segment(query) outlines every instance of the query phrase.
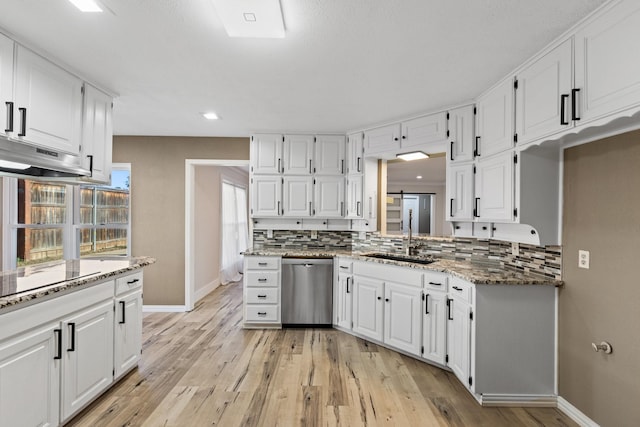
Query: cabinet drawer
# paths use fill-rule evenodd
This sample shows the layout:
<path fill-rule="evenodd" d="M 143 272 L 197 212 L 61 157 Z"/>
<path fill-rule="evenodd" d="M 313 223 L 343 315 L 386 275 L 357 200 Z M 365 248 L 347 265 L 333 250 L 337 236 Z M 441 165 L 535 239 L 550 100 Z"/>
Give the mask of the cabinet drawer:
<path fill-rule="evenodd" d="M 255 269 L 266 270 L 278 270 L 280 267 L 280 257 L 253 257 L 249 256 L 245 258 L 246 268 L 251 270 Z"/>
<path fill-rule="evenodd" d="M 138 273 L 129 275 L 122 277 L 116 279 L 116 295 L 119 295 L 123 293 L 141 288 L 143 284 L 143 272 Z"/>
<path fill-rule="evenodd" d="M 247 288 L 246 293 L 246 303 L 249 304 L 257 303 L 260 304 L 278 304 L 278 288 Z"/>
<path fill-rule="evenodd" d="M 450 295 L 455 299 L 464 301 L 470 304 L 472 303 L 473 287 L 474 285 L 461 279 L 456 278 L 452 277 L 450 281 L 450 288 L 449 286 Z"/>
<path fill-rule="evenodd" d="M 247 305 L 245 309 L 245 322 L 279 322 L 279 313 L 280 309 L 279 305 Z"/>
<path fill-rule="evenodd" d="M 279 271 L 246 271 L 245 284 L 248 287 L 279 287 Z"/>
<path fill-rule="evenodd" d="M 338 261 L 338 273 L 352 273 L 353 269 L 353 264 L 352 260 L 348 259 L 340 258 Z"/>
<path fill-rule="evenodd" d="M 437 291 L 448 292 L 448 274 L 445 273 L 429 272 L 424 274 L 424 279 L 425 289 Z"/>

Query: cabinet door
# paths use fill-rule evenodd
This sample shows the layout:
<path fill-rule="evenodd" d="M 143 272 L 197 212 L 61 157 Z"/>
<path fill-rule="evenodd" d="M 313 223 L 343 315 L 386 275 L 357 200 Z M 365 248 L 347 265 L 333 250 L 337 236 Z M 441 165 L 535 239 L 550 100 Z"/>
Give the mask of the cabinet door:
<path fill-rule="evenodd" d="M 13 100 L 13 58 L 14 42 L 10 39 L 1 34 L 0 35 L 0 107 L 5 108 L 8 115 L 13 107 L 14 115 L 16 111 L 14 105 L 10 104 Z M 0 124 L 0 135 L 10 135 L 12 134 L 10 130 L 12 123 L 8 123 L 8 116 L 6 116 L 6 122 L 4 118 Z"/>
<path fill-rule="evenodd" d="M 351 330 L 352 316 L 352 303 L 353 281 L 352 276 L 342 274 L 339 275 L 337 285 L 335 289 L 336 295 L 336 305 L 334 311 L 335 324 L 346 329 Z"/>
<path fill-rule="evenodd" d="M 97 305 L 68 318 L 62 322 L 63 343 L 62 402 L 62 422 L 66 420 L 97 396 L 113 382 L 114 352 L 113 348 L 114 344 L 114 322 L 113 299 Z"/>
<path fill-rule="evenodd" d="M 373 156 L 377 154 L 381 154 L 398 153 L 400 148 L 400 137 L 401 133 L 400 124 L 396 124 L 370 130 L 365 132 L 364 141 L 364 152 L 366 156 Z"/>
<path fill-rule="evenodd" d="M 456 221 L 473 219 L 473 186 L 474 180 L 472 164 L 462 165 L 449 164 L 447 174 L 446 188 L 448 204 L 447 208 L 447 220 L 452 220 Z"/>
<path fill-rule="evenodd" d="M 354 276 L 353 299 L 353 331 L 357 333 L 375 340 L 383 341 L 383 282 L 372 279 Z"/>
<path fill-rule="evenodd" d="M 422 149 L 427 152 L 442 152 L 447 137 L 446 133 L 447 129 L 446 113 L 442 112 L 410 120 L 402 123 L 401 138 L 401 149 L 408 151 L 415 149 Z"/>
<path fill-rule="evenodd" d="M 255 174 L 280 174 L 283 168 L 282 161 L 282 154 L 284 137 L 279 134 L 256 134 L 251 136 L 250 154 L 251 172 Z"/>
<path fill-rule="evenodd" d="M 32 52 L 18 45 L 17 54 L 15 93 L 16 109 L 23 108 L 23 112 L 16 111 L 14 115 L 14 129 L 25 135 L 13 134 L 23 140 L 37 145 L 73 154 L 79 154 L 81 142 L 82 116 L 82 81 L 69 73 Z"/>
<path fill-rule="evenodd" d="M 475 116 L 473 111 L 474 107 L 472 104 L 468 106 L 462 107 L 449 111 L 448 127 L 449 133 L 449 143 L 447 147 L 447 155 L 448 161 L 457 162 L 469 161 L 473 159 L 473 154 L 475 131 Z"/>
<path fill-rule="evenodd" d="M 282 214 L 282 178 L 278 176 L 256 176 L 251 179 L 251 196 L 252 200 L 251 209 L 251 215 L 254 217 L 275 217 Z"/>
<path fill-rule="evenodd" d="M 313 171 L 314 136 L 310 135 L 286 135 L 284 141 L 283 165 L 285 174 L 294 175 L 311 175 Z"/>
<path fill-rule="evenodd" d="M 514 116 L 513 115 L 513 82 L 510 78 L 506 80 L 489 92 L 477 100 L 476 149 L 476 155 L 485 157 L 508 149 L 513 147 L 513 138 L 514 134 L 513 127 Z"/>
<path fill-rule="evenodd" d="M 471 359 L 471 321 L 470 316 L 471 310 L 471 306 L 463 301 L 450 298 L 448 310 L 449 317 L 447 331 L 448 336 L 447 341 L 448 365 L 461 382 L 467 387 L 469 387 L 469 383 Z"/>
<path fill-rule="evenodd" d="M 347 174 L 359 174 L 363 173 L 364 166 L 363 165 L 363 133 L 356 133 L 348 136 L 347 143 Z"/>
<path fill-rule="evenodd" d="M 116 298 L 116 312 L 114 336 L 114 361 L 115 373 L 114 378 L 117 379 L 139 363 L 141 355 L 142 315 L 142 290 L 138 290 L 126 296 Z"/>
<path fill-rule="evenodd" d="M 13 339 L 0 344 L 0 424 L 8 426 L 59 426 L 60 371 L 62 361 L 55 358 L 61 350 L 58 346 L 58 338 L 61 332 L 58 323 L 40 327 Z"/>
<path fill-rule="evenodd" d="M 345 153 L 346 141 L 344 136 L 334 135 L 318 135 L 316 138 L 314 153 L 314 173 L 317 175 L 341 175 L 345 173 Z"/>
<path fill-rule="evenodd" d="M 640 40 L 640 3 L 634 0 L 623 0 L 614 4 L 575 33 L 575 88 L 579 90 L 578 96 L 579 110 L 574 114 L 581 119 L 580 123 L 615 113 L 627 108 L 640 104 L 640 62 L 637 54 L 629 53 L 634 51 L 634 41 Z"/>
<path fill-rule="evenodd" d="M 518 136 L 518 144 L 526 143 L 554 133 L 566 128 L 572 127 L 570 98 L 572 85 L 572 41 L 570 38 L 517 75 L 518 86 L 516 92 L 516 132 Z"/>
<path fill-rule="evenodd" d="M 108 184 L 110 184 L 111 178 L 112 150 L 112 97 L 100 91 L 89 85 L 84 85 L 84 109 L 82 149 L 82 159 L 84 167 L 92 171 L 91 180 Z"/>
<path fill-rule="evenodd" d="M 445 365 L 447 351 L 446 346 L 447 296 L 445 292 L 426 291 L 424 295 L 424 308 L 422 312 L 423 328 L 423 338 L 422 336 L 423 350 L 422 357 L 435 363 Z"/>
<path fill-rule="evenodd" d="M 514 154 L 509 151 L 478 162 L 476 168 L 476 179 L 475 183 L 476 197 L 474 203 L 474 215 L 483 221 L 513 221 L 514 195 Z"/>
<path fill-rule="evenodd" d="M 344 192 L 345 180 L 344 176 L 320 176 L 314 179 L 314 202 L 315 206 L 313 210 L 314 216 L 325 218 L 342 218 L 345 214 Z"/>
<path fill-rule="evenodd" d="M 421 339 L 421 299 L 422 289 L 405 285 L 387 282 L 385 283 L 384 328 L 384 342 L 387 344 L 415 355 L 420 355 Z"/>
<path fill-rule="evenodd" d="M 363 212 L 363 175 L 347 175 L 347 218 L 362 218 Z"/>
<path fill-rule="evenodd" d="M 312 177 L 298 176 L 285 176 L 283 180 L 283 216 L 288 217 L 312 217 L 313 207 L 312 199 L 313 195 L 313 181 Z"/>

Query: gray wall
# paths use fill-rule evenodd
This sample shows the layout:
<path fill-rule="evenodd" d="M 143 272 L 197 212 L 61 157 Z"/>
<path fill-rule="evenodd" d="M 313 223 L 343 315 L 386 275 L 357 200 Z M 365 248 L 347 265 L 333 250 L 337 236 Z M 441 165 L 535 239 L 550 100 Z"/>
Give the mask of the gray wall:
<path fill-rule="evenodd" d="M 564 158 L 563 277 L 566 283 L 559 293 L 559 394 L 601 426 L 640 426 L 640 284 L 638 280 L 638 257 L 640 253 L 640 130 L 565 150 Z M 591 342 L 609 341 L 614 349 L 612 354 L 595 353 L 591 348 Z M 589 270 L 578 268 L 578 249 L 590 251 L 591 265 Z"/>

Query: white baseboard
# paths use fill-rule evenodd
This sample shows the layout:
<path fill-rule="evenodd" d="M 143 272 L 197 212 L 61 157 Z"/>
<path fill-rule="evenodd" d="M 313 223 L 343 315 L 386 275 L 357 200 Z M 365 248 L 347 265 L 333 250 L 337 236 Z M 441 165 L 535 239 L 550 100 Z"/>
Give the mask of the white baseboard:
<path fill-rule="evenodd" d="M 195 294 L 195 302 L 197 302 L 205 296 L 214 290 L 220 285 L 220 281 L 218 277 L 216 279 L 199 289 L 196 289 Z"/>
<path fill-rule="evenodd" d="M 184 305 L 143 305 L 142 310 L 144 312 L 186 312 L 187 310 Z"/>
<path fill-rule="evenodd" d="M 555 395 L 527 395 L 493 394 L 482 394 L 480 400 L 481 405 L 488 407 L 494 406 L 505 407 L 557 407 L 557 399 Z"/>
<path fill-rule="evenodd" d="M 562 397 L 558 395 L 557 402 L 557 406 L 559 410 L 569 417 L 578 424 L 583 427 L 599 427 L 599 425 L 570 403 Z"/>

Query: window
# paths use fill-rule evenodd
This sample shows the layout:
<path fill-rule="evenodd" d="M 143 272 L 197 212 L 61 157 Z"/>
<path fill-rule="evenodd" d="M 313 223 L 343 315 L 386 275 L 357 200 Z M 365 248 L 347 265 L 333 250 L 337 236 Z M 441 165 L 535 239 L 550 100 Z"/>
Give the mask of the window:
<path fill-rule="evenodd" d="M 3 177 L 3 215 L 3 270 L 51 261 L 91 256 L 130 256 L 130 211 L 129 182 L 130 170 L 129 165 L 114 165 L 112 173 L 112 186 L 88 185 L 70 185 L 65 183 L 37 181 L 28 179 Z"/>

